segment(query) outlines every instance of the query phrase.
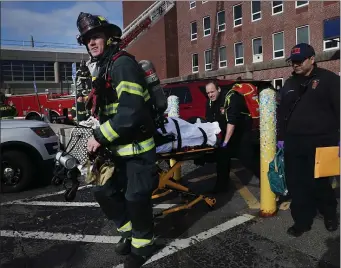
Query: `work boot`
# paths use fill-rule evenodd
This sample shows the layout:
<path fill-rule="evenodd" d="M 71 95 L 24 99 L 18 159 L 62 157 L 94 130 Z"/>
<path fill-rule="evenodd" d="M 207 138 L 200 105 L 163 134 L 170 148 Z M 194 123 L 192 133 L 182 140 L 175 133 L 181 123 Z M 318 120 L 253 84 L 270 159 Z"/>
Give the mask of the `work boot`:
<path fill-rule="evenodd" d="M 336 217 L 334 218 L 325 218 L 324 221 L 325 227 L 328 231 L 332 232 L 338 229 L 338 221 Z"/>
<path fill-rule="evenodd" d="M 292 236 L 297 237 L 301 236 L 303 233 L 311 230 L 311 227 L 306 227 L 302 228 L 297 226 L 298 225 L 294 225 L 289 228 L 288 227 L 287 233 Z"/>
<path fill-rule="evenodd" d="M 125 238 L 123 236 L 115 246 L 115 252 L 120 255 L 128 255 L 131 251 L 131 238 Z"/>

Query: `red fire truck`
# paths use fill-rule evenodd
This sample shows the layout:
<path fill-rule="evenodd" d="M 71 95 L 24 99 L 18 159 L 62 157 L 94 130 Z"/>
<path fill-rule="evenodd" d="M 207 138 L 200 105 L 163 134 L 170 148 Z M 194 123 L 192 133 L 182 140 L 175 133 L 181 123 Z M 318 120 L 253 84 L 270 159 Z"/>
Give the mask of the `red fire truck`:
<path fill-rule="evenodd" d="M 14 105 L 17 111 L 17 118 L 21 118 L 31 120 L 40 120 L 42 115 L 51 116 L 53 123 L 66 123 L 67 120 L 66 117 L 72 120 L 71 114 L 71 110 L 72 106 L 75 102 L 75 97 L 71 95 L 58 94 L 54 93 L 39 93 L 37 94 L 33 93 L 31 94 L 14 95 L 6 94 L 6 98 L 5 102 L 9 105 Z"/>

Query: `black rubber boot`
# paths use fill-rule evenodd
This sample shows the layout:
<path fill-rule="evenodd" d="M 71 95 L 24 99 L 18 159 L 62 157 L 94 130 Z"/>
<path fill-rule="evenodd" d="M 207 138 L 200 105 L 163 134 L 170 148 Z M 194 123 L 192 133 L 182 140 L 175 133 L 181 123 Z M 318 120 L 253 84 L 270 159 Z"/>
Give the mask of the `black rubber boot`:
<path fill-rule="evenodd" d="M 120 255 L 126 255 L 130 254 L 131 250 L 131 238 L 126 238 L 122 237 L 119 242 L 115 245 L 115 252 Z"/>

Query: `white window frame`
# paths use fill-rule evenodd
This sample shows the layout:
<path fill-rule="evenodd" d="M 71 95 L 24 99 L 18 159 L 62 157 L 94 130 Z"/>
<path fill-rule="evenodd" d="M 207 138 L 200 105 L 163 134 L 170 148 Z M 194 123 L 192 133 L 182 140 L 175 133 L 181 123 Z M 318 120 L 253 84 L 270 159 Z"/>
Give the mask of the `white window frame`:
<path fill-rule="evenodd" d="M 242 26 L 243 20 L 242 22 L 243 16 L 243 14 L 240 15 L 242 15 L 241 18 L 235 19 L 235 7 L 240 6 L 242 7 L 242 4 L 236 4 L 238 5 L 234 5 L 233 8 L 233 22 L 234 28 L 237 27 Z M 241 23 L 237 25 L 236 26 L 236 21 L 238 21 L 239 19 Z"/>
<path fill-rule="evenodd" d="M 284 78 L 282 77 L 278 78 L 274 78 L 273 81 L 273 85 L 276 90 L 275 85 L 276 85 L 275 81 L 281 80 L 282 88 L 284 84 L 283 81 L 284 83 Z"/>
<path fill-rule="evenodd" d="M 298 1 L 295 1 L 295 7 L 296 9 L 299 8 L 306 6 L 310 5 L 309 4 L 309 1 L 306 2 L 308 3 L 303 4 L 298 6 L 297 3 L 298 5 Z"/>
<path fill-rule="evenodd" d="M 198 32 L 198 26 L 197 21 L 194 21 L 190 23 L 190 29 L 191 41 L 197 40 Z M 196 23 L 196 33 L 193 33 L 192 30 L 192 24 L 195 23 Z M 195 36 L 193 39 L 194 34 Z"/>
<path fill-rule="evenodd" d="M 198 53 L 193 53 L 192 56 L 192 73 L 198 73 L 199 71 L 199 57 Z M 194 55 L 197 55 L 198 63 L 198 65 L 196 66 L 194 66 Z"/>
<path fill-rule="evenodd" d="M 282 14 L 284 11 L 284 1 L 281 1 L 283 2 L 279 5 L 275 6 L 273 6 L 273 2 L 275 1 L 271 1 L 272 3 L 272 16 Z M 274 13 L 274 9 L 278 7 L 280 7 L 281 5 L 282 9 L 280 12 L 278 12 Z"/>
<path fill-rule="evenodd" d="M 298 29 L 308 27 L 308 44 L 310 44 L 310 29 L 309 25 L 305 25 L 297 27 L 296 28 L 296 44 L 298 44 Z"/>
<path fill-rule="evenodd" d="M 326 44 L 330 42 L 332 42 L 332 40 L 324 40 L 323 41 L 323 51 L 328 51 L 335 50 L 340 48 L 340 42 L 339 44 L 340 39 L 339 37 L 334 39 L 333 40 L 335 40 L 337 42 L 337 46 L 335 47 L 330 48 L 326 48 Z"/>
<path fill-rule="evenodd" d="M 226 30 L 226 23 L 225 10 L 224 10 L 217 12 L 217 28 L 218 32 L 222 32 Z M 224 12 L 224 16 L 225 22 L 223 24 L 219 24 L 218 18 L 218 14 Z M 221 30 L 218 28 L 221 26 L 223 26 L 223 29 Z"/>
<path fill-rule="evenodd" d="M 205 67 L 205 71 L 209 71 L 212 70 L 212 49 L 208 49 L 204 51 L 204 59 Z M 206 63 L 206 52 L 210 52 L 211 54 L 211 63 Z M 207 66 L 208 65 L 211 67 L 207 68 Z"/>
<path fill-rule="evenodd" d="M 222 62 L 220 55 L 221 57 L 220 50 L 220 49 L 225 48 L 225 53 L 227 53 L 227 48 L 226 46 L 223 46 L 219 47 L 218 54 L 219 52 L 219 68 L 226 68 L 227 66 L 227 55 L 224 56 L 226 56 L 226 60 L 223 60 Z"/>
<path fill-rule="evenodd" d="M 244 65 L 244 47 L 243 42 L 236 42 L 238 43 L 234 43 L 234 60 L 235 66 L 239 66 Z M 241 57 L 237 58 L 236 51 L 236 47 L 238 44 L 242 44 L 243 46 L 243 51 L 242 49 L 243 53 L 243 57 Z M 237 65 L 237 61 L 238 59 L 242 59 L 243 61 L 242 63 L 238 63 Z"/>
<path fill-rule="evenodd" d="M 254 58 L 255 55 L 261 55 L 263 56 L 263 40 L 261 36 L 253 38 L 252 39 L 252 55 L 253 63 L 256 63 L 263 62 L 263 57 L 262 58 L 261 60 L 255 61 Z M 262 52 L 261 54 L 254 54 L 254 40 L 257 40 L 255 39 L 259 39 L 261 40 Z"/>
<path fill-rule="evenodd" d="M 207 16 L 203 18 L 203 36 L 205 37 L 211 35 L 211 21 L 210 16 Z M 204 22 L 206 18 L 209 18 L 210 22 L 210 28 L 205 30 L 205 26 Z M 209 31 L 209 33 L 207 34 L 205 34 L 205 31 Z"/>
<path fill-rule="evenodd" d="M 196 1 L 189 1 L 189 3 L 190 9 L 194 9 L 196 6 Z M 193 4 L 194 4 L 194 5 L 193 6 Z"/>
<path fill-rule="evenodd" d="M 252 2 L 254 1 L 250 1 L 251 5 L 251 21 L 253 22 L 258 21 L 262 19 L 262 12 L 261 10 L 256 12 L 253 12 L 252 7 Z M 253 18 L 254 14 L 255 16 L 256 14 L 260 14 L 260 18 L 254 19 Z M 260 2 L 260 9 L 262 6 L 262 1 L 258 1 Z"/>
<path fill-rule="evenodd" d="M 285 57 L 285 40 L 284 31 L 280 31 L 280 32 L 273 33 L 272 36 L 272 44 L 273 56 L 273 60 L 282 59 Z M 275 51 L 275 49 L 274 44 L 275 46 L 274 40 L 274 36 L 277 34 L 281 34 L 279 33 L 283 33 L 283 49 L 277 51 Z M 281 51 L 282 50 L 283 50 L 283 56 L 279 57 L 275 57 L 275 52 Z"/>

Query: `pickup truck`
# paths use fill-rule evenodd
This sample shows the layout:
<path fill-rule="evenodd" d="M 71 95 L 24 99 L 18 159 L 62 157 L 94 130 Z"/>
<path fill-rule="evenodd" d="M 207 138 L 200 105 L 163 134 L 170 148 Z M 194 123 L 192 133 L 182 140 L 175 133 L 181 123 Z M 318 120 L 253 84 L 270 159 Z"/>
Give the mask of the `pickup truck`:
<path fill-rule="evenodd" d="M 48 123 L 42 121 L 30 120 L 0 120 L 1 137 L 0 141 L 1 163 L 0 167 L 1 175 L 1 180 L 0 189 L 2 193 L 18 192 L 23 190 L 38 180 L 46 179 L 47 174 L 52 173 L 55 156 L 60 146 L 58 137 L 51 128 Z"/>

